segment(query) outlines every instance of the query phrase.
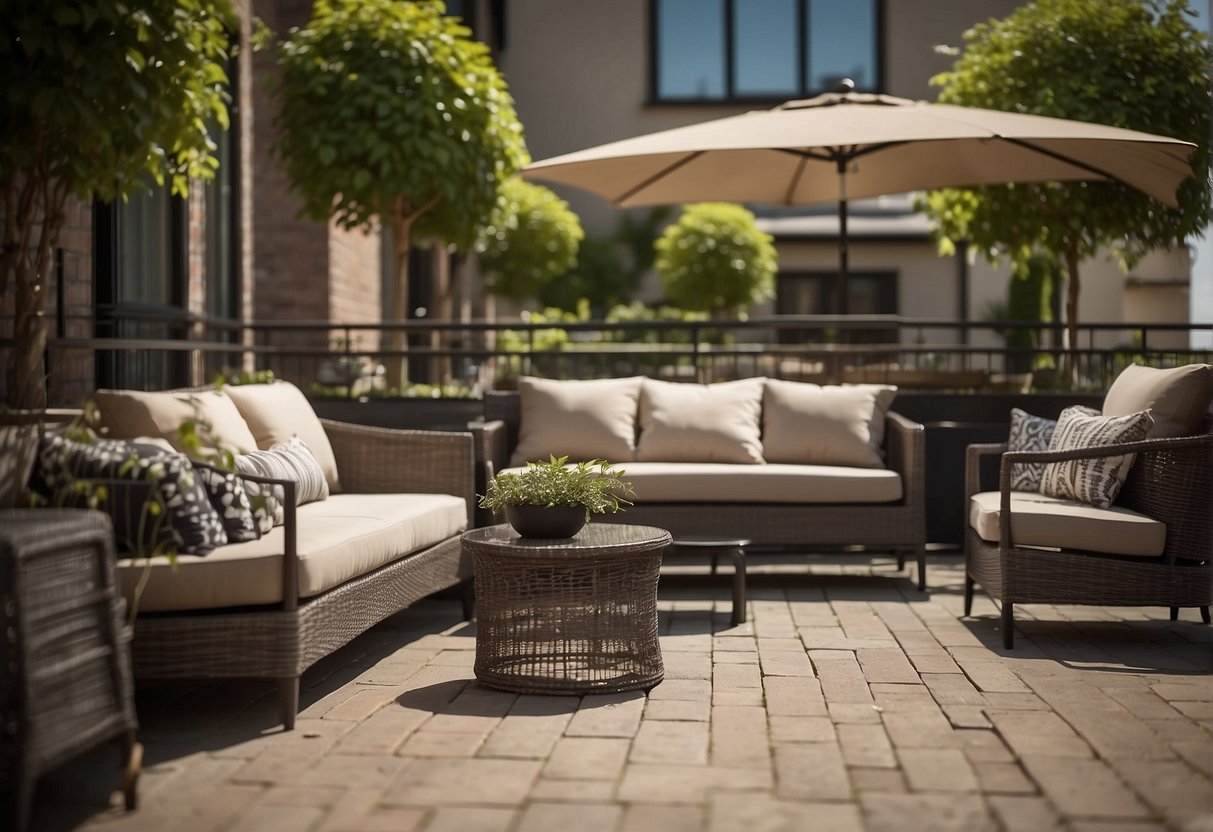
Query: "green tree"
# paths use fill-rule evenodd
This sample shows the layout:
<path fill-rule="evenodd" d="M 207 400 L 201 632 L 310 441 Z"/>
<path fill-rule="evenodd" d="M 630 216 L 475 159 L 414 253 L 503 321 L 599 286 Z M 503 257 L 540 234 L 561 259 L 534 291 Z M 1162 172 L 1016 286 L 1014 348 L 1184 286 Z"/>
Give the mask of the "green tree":
<path fill-rule="evenodd" d="M 965 48 L 951 70 L 931 80 L 941 88 L 940 102 L 1097 122 L 1180 138 L 1199 145 L 1191 161 L 1196 175 L 1180 186 L 1177 208 L 1171 208 L 1126 185 L 1105 182 L 995 186 L 930 192 L 922 205 L 932 220 L 944 254 L 954 251 L 954 242 L 966 239 L 992 263 L 1004 257 L 1021 264 L 1036 250 L 1046 252 L 1065 264 L 1067 283 L 1066 312 L 1068 344 L 1076 345 L 1079 263 L 1107 245 L 1128 270 L 1148 252 L 1178 246 L 1210 222 L 1210 63 L 1213 57 L 1208 40 L 1190 22 L 1186 0 L 1036 0 L 1006 18 L 979 25 L 965 33 Z"/>
<path fill-rule="evenodd" d="M 0 308 L 12 290 L 14 359 L 6 396 L 10 405 L 28 408 L 44 405 L 45 310 L 54 251 L 63 223 L 68 198 L 112 200 L 126 197 L 138 189 L 169 182 L 175 194 L 185 195 L 191 178 L 210 178 L 218 164 L 207 124 L 228 125 L 225 65 L 231 51 L 228 32 L 237 22 L 229 0 L 148 0 L 136 4 L 107 0 L 82 3 L 45 0 L 8 0 L 0 17 L 0 97 L 0 195 L 4 225 L 0 242 Z"/>
<path fill-rule="evenodd" d="M 513 178 L 503 184 L 498 203 L 481 235 L 477 248 L 489 291 L 518 300 L 536 298 L 543 286 L 565 273 L 576 261 L 579 247 L 584 235 L 579 219 L 566 202 L 546 187 Z"/>
<path fill-rule="evenodd" d="M 303 29 L 293 29 L 280 48 L 278 149 L 292 187 L 302 197 L 304 215 L 321 222 L 332 218 L 345 228 L 370 228 L 376 218 L 393 230 L 395 265 L 392 320 L 407 318 L 408 255 L 413 237 L 432 237 L 467 251 L 495 206 L 500 185 L 529 161 L 513 101 L 484 44 L 469 38 L 470 31 L 455 18 L 445 16 L 443 3 L 390 0 L 316 0 L 312 18 Z M 393 333 L 392 348 L 403 348 L 403 332 Z"/>
<path fill-rule="evenodd" d="M 677 221 L 669 225 L 655 244 L 656 253 L 655 266 L 670 302 L 685 309 L 710 311 L 718 317 L 736 313 L 748 306 L 773 296 L 777 257 L 771 236 L 759 230 L 753 214 L 743 206 L 727 203 L 701 203 L 687 206 Z"/>

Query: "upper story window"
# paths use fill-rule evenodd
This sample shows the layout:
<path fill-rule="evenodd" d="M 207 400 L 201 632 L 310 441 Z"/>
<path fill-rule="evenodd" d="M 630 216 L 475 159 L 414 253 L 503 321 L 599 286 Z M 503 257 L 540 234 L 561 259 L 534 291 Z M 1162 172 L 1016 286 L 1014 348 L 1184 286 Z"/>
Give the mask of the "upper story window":
<path fill-rule="evenodd" d="M 842 78 L 852 78 L 858 91 L 876 91 L 880 83 L 879 48 L 880 0 L 653 0 L 653 100 L 665 102 L 759 100 L 778 100 L 805 97 L 836 89 Z"/>

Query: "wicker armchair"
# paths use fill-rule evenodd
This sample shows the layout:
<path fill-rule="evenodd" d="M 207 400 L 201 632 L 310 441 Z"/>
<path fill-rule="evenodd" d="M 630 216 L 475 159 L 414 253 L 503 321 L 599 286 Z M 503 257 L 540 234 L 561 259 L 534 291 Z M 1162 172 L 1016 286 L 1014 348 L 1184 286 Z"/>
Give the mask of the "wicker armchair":
<path fill-rule="evenodd" d="M 1001 456 L 999 487 L 1001 498 L 998 543 L 984 541 L 972 528 L 967 529 L 964 615 L 970 615 L 974 589 L 977 584 L 1001 604 L 1003 643 L 1009 650 L 1013 645 L 1013 611 L 1015 603 L 1043 603 L 1114 606 L 1169 606 L 1174 621 L 1180 607 L 1200 607 L 1205 624 L 1210 622 L 1209 604 L 1213 604 L 1213 432 L 1196 436 L 1148 440 L 1082 450 L 1046 452 L 1006 452 L 1006 443 L 969 445 L 966 457 L 966 501 L 981 490 L 981 460 L 996 454 Z M 1163 554 L 1156 558 L 1128 557 L 1015 545 L 1012 535 L 1011 467 L 1013 463 L 1052 462 L 1136 453 L 1137 457 L 1116 504 L 1166 524 L 1166 540 Z"/>

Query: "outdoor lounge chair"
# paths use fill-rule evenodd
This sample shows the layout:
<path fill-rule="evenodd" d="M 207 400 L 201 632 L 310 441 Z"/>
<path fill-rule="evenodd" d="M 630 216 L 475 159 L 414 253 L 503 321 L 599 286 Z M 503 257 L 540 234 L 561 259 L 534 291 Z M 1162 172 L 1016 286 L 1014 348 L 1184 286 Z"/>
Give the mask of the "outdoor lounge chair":
<path fill-rule="evenodd" d="M 1173 621 L 1180 607 L 1200 607 L 1204 623 L 1210 623 L 1210 605 L 1213 601 L 1213 431 L 1197 436 L 1146 440 L 1083 450 L 1005 453 L 1006 443 L 969 445 L 966 460 L 966 502 L 981 491 L 981 459 L 994 454 L 1001 454 L 997 540 L 984 539 L 970 522 L 966 540 L 965 616 L 970 614 L 976 584 L 1001 603 L 1004 647 L 1013 647 L 1013 611 L 1016 603 L 1170 607 Z M 1011 491 L 1011 471 L 1013 463 L 1046 462 L 1115 456 L 1136 453 L 1136 461 L 1114 506 L 1165 524 L 1165 542 L 1159 555 L 1097 553 L 1075 545 L 1049 546 L 1047 540 L 1016 538 L 1027 526 L 1015 520 L 1015 509 L 1025 493 Z M 1078 523 L 1087 523 L 1084 547 L 1098 535 L 1110 535 L 1115 542 L 1117 528 L 1098 528 L 1098 522 L 1116 522 L 1115 518 L 1084 516 L 1085 505 L 1064 506 L 1055 519 L 1073 533 Z"/>

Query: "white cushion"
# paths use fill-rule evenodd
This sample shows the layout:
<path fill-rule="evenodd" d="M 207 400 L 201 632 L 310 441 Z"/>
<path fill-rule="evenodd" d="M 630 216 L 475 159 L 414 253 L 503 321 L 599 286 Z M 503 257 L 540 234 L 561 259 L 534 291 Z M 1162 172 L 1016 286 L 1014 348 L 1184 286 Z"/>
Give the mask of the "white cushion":
<path fill-rule="evenodd" d="M 163 391 L 157 392 L 100 389 L 92 396 L 108 438 L 131 439 L 142 437 L 156 437 L 166 440 L 176 451 L 189 451 L 180 441 L 178 429 L 187 420 L 199 419 L 209 423 L 209 436 L 199 437 L 214 440 L 205 445 L 239 453 L 258 449 L 257 441 L 250 427 L 230 398 L 217 389 L 186 392 Z"/>
<path fill-rule="evenodd" d="M 628 378 L 575 381 L 562 381 L 525 377 L 519 380 L 520 415 L 519 440 L 510 461 L 511 465 L 520 466 L 529 461 L 548 461 L 550 456 L 567 456 L 572 463 L 602 458 L 613 463 L 633 459 L 635 447 L 636 416 L 642 376 Z"/>
<path fill-rule="evenodd" d="M 749 463 L 763 463 L 760 421 L 764 379 L 753 378 L 710 385 L 678 383 L 646 379 L 641 390 L 639 416 L 640 435 L 634 459 L 644 461 L 671 461 Z"/>
<path fill-rule="evenodd" d="M 1166 536 L 1165 524 L 1123 507 L 1098 508 L 1085 503 L 1028 492 L 1011 492 L 1011 532 L 1013 545 L 1086 551 L 1130 556 L 1153 557 L 1163 554 Z M 974 494 L 970 499 L 969 524 L 982 540 L 996 544 L 1000 538 L 1000 494 L 996 491 Z"/>
<path fill-rule="evenodd" d="M 893 386 L 868 384 L 823 387 L 815 384 L 771 379 L 766 382 L 763 403 L 763 456 L 769 462 L 868 467 L 883 467 L 882 452 L 887 411 L 897 391 Z"/>
<path fill-rule="evenodd" d="M 298 588 L 301 597 L 309 598 L 414 552 L 427 548 L 466 529 L 467 509 L 464 499 L 447 494 L 342 494 L 297 508 Z M 176 570 L 162 557 L 152 558 L 151 575 L 140 603 L 140 611 L 200 610 L 238 606 L 281 603 L 284 527 L 277 527 L 258 540 L 219 547 L 206 556 L 178 555 Z M 128 600 L 144 569 L 145 561 L 128 559 L 118 560 L 118 577 Z"/>
<path fill-rule="evenodd" d="M 267 450 L 296 436 L 303 440 L 320 465 L 331 493 L 340 493 L 339 473 L 334 453 L 324 428 L 306 396 L 293 384 L 279 380 L 268 384 L 230 385 L 222 388 L 233 401 L 254 435 L 257 449 Z"/>
<path fill-rule="evenodd" d="M 797 504 L 875 504 L 893 502 L 902 499 L 903 487 L 899 474 L 886 469 L 866 469 L 849 467 L 774 464 L 756 465 L 721 463 L 672 462 L 633 462 L 625 465 L 623 479 L 632 483 L 636 493 L 633 503 L 772 503 Z M 523 469 L 506 469 L 517 473 Z"/>

